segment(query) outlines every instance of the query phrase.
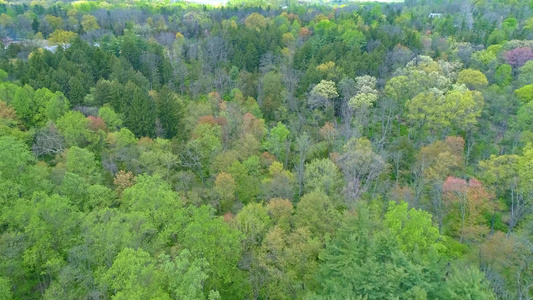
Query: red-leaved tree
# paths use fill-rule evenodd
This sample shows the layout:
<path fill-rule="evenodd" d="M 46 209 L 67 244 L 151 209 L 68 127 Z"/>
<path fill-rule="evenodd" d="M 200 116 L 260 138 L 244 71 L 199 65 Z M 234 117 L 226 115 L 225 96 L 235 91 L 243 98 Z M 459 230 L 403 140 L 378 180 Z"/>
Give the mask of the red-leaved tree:
<path fill-rule="evenodd" d="M 527 47 L 524 47 L 520 48 L 516 48 L 505 53 L 504 55 L 506 62 L 514 68 L 518 68 L 523 66 L 524 64 L 530 60 L 533 60 L 533 52 L 531 48 Z"/>
<path fill-rule="evenodd" d="M 451 211 L 457 211 L 461 220 L 459 234 L 461 243 L 465 238 L 471 240 L 481 236 L 488 232 L 488 228 L 482 225 L 484 213 L 490 210 L 492 204 L 491 200 L 493 195 L 486 191 L 481 182 L 472 177 L 469 181 L 449 175 L 443 184 L 442 188 L 443 198 Z"/>

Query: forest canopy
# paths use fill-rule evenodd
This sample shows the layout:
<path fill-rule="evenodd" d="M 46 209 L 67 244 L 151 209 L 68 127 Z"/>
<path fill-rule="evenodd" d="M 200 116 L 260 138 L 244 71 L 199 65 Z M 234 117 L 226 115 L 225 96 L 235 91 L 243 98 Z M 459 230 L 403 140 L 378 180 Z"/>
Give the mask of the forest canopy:
<path fill-rule="evenodd" d="M 507 0 L 407 0 L 402 3 L 314 3 L 266 0 L 230 1 L 223 6 L 164 1 L 20 1 L 0 3 L 0 257 L 0 299 L 516 299 L 531 299 L 533 293 L 533 194 L 533 1 Z"/>

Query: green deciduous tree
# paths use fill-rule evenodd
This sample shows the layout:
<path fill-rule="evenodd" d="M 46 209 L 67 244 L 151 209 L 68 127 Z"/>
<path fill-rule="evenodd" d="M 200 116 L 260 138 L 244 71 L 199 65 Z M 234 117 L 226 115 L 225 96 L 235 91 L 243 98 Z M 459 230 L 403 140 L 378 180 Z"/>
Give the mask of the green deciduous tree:
<path fill-rule="evenodd" d="M 505 86 L 510 84 L 513 78 L 512 75 L 512 68 L 510 65 L 506 64 L 501 64 L 503 65 L 499 66 L 494 75 L 494 79 L 496 83 L 500 85 Z"/>
<path fill-rule="evenodd" d="M 193 132 L 193 138 L 187 143 L 186 148 L 182 153 L 181 161 L 186 166 L 192 169 L 200 178 L 204 184 L 206 179 L 209 174 L 209 167 L 212 161 L 222 149 L 221 134 L 221 130 L 220 126 L 207 123 L 203 123 L 197 125 Z"/>
<path fill-rule="evenodd" d="M 484 299 L 491 300 L 496 298 L 491 288 L 485 278 L 485 275 L 478 269 L 474 267 L 455 266 L 451 271 L 449 276 L 445 282 L 442 294 L 440 296 L 444 299 Z"/>
<path fill-rule="evenodd" d="M 161 274 L 156 268 L 154 260 L 147 252 L 140 248 L 135 250 L 130 248 L 125 248 L 118 254 L 111 267 L 103 275 L 101 279 L 101 285 L 105 286 L 112 299 L 168 299 L 168 295 L 163 289 L 161 278 Z"/>
<path fill-rule="evenodd" d="M 95 16 L 91 15 L 85 15 L 82 17 L 81 24 L 83 27 L 83 31 L 88 32 L 94 30 L 101 28 L 100 27 Z"/>
<path fill-rule="evenodd" d="M 268 21 L 265 17 L 258 13 L 251 13 L 245 20 L 245 24 L 247 28 L 257 30 L 255 31 L 259 31 L 263 28 L 266 27 Z"/>
<path fill-rule="evenodd" d="M 481 72 L 477 70 L 469 69 L 465 69 L 461 71 L 460 71 L 457 78 L 457 83 L 460 84 L 464 84 L 470 89 L 480 89 L 488 85 L 488 82 L 486 76 Z"/>
<path fill-rule="evenodd" d="M 101 107 L 98 111 L 98 116 L 103 119 L 106 124 L 106 127 L 111 131 L 119 130 L 122 125 L 122 121 L 119 116 L 112 108 L 104 106 L 105 107 Z"/>
<path fill-rule="evenodd" d="M 29 218 L 25 221 L 24 228 L 29 244 L 23 255 L 24 263 L 38 274 L 40 284 L 45 286 L 49 284 L 64 264 L 69 249 L 76 243 L 80 220 L 79 215 L 76 210 L 71 204 L 69 199 L 55 195 L 50 197 L 41 193 L 36 193 L 31 201 L 26 204 L 29 212 Z"/>
<path fill-rule="evenodd" d="M 100 137 L 88 128 L 89 122 L 85 116 L 79 112 L 69 111 L 64 115 L 57 120 L 57 127 L 59 132 L 65 137 L 65 141 L 68 146 L 72 146 L 85 147 L 91 144 L 99 141 Z"/>
<path fill-rule="evenodd" d="M 524 103 L 528 103 L 532 101 L 533 99 L 533 84 L 528 84 L 530 85 L 526 85 L 520 88 L 515 90 L 515 94 L 519 100 L 520 100 Z"/>
<path fill-rule="evenodd" d="M 73 146 L 68 151 L 66 155 L 66 166 L 68 171 L 78 175 L 85 179 L 90 184 L 100 183 L 101 177 L 98 163 L 95 159 L 95 155 L 88 150 Z"/>
<path fill-rule="evenodd" d="M 18 118 L 26 124 L 31 125 L 34 123 L 32 122 L 37 110 L 35 106 L 33 101 L 34 91 L 32 87 L 28 85 L 26 85 L 17 89 L 14 95 L 13 99 L 10 104 L 11 104 L 17 113 Z"/>
<path fill-rule="evenodd" d="M 231 175 L 231 174 L 225 172 L 221 172 L 216 176 L 215 183 L 215 190 L 220 198 L 220 203 L 219 205 L 222 212 L 226 211 L 230 211 L 234 203 L 236 186 L 235 181 Z"/>
<path fill-rule="evenodd" d="M 278 122 L 276 126 L 271 129 L 268 137 L 265 142 L 264 147 L 269 150 L 273 154 L 274 154 L 279 161 L 284 162 L 286 161 L 288 153 L 288 145 L 289 139 L 288 141 L 290 131 L 286 127 L 282 122 Z"/>
<path fill-rule="evenodd" d="M 320 191 L 314 191 L 304 195 L 297 204 L 297 209 L 294 218 L 296 227 L 307 227 L 313 237 L 318 237 L 322 240 L 324 240 L 326 235 L 332 235 L 335 231 L 340 220 L 340 213 L 337 211 L 335 203 L 326 195 Z"/>
<path fill-rule="evenodd" d="M 35 159 L 24 143 L 10 136 L 0 137 L 0 176 L 5 180 L 11 180 L 15 181 L 20 179 L 20 176 L 28 166 L 31 163 L 35 161 Z"/>
<path fill-rule="evenodd" d="M 54 43 L 65 44 L 70 42 L 77 36 L 75 32 L 70 31 L 66 31 L 61 29 L 56 29 L 55 31 L 51 33 L 49 37 L 49 41 Z"/>
<path fill-rule="evenodd" d="M 6 279 L 7 278 L 0 277 L 0 300 L 9 300 L 13 297 L 11 284 L 10 280 Z"/>
<path fill-rule="evenodd" d="M 316 159 L 307 164 L 305 170 L 305 190 L 308 192 L 316 190 L 321 191 L 325 193 L 330 196 L 334 196 L 338 194 L 339 190 L 338 190 L 342 185 L 342 181 L 341 174 L 337 166 L 329 159 Z"/>
<path fill-rule="evenodd" d="M 69 110 L 70 106 L 70 102 L 61 92 L 57 91 L 45 104 L 45 114 L 48 119 L 55 122 L 61 117 Z"/>
<path fill-rule="evenodd" d="M 205 206 L 198 208 L 191 208 L 189 211 L 190 214 L 188 223 L 179 234 L 178 240 L 181 247 L 188 249 L 194 259 L 199 259 L 204 258 L 209 264 L 208 279 L 205 284 L 206 291 L 213 290 L 217 290 L 221 292 L 221 296 L 224 297 L 224 291 L 229 289 L 232 283 L 237 284 L 234 280 L 236 280 L 238 271 L 237 266 L 241 251 L 240 242 L 242 238 L 242 234 L 225 223 L 221 217 L 215 217 L 211 208 Z"/>
<path fill-rule="evenodd" d="M 525 85 L 531 84 L 532 81 L 533 83 L 533 60 L 529 60 L 531 61 L 526 62 L 526 64 L 519 69 L 519 72 L 517 80 L 517 87 L 521 87 Z"/>
<path fill-rule="evenodd" d="M 282 97 L 284 88 L 282 82 L 282 76 L 279 72 L 270 71 L 263 77 L 261 81 L 262 93 L 262 103 L 261 107 L 266 119 L 273 120 L 279 119 L 280 115 L 279 110 L 285 108 L 281 105 L 283 105 L 283 99 Z"/>
<path fill-rule="evenodd" d="M 316 85 L 312 89 L 310 97 L 308 101 L 309 106 L 313 109 L 318 108 L 323 108 L 326 110 L 332 105 L 331 101 L 339 96 L 337 91 L 335 82 L 327 80 L 322 80 Z"/>
<path fill-rule="evenodd" d="M 193 259 L 189 249 L 184 249 L 173 259 L 165 254 L 159 258 L 164 276 L 163 282 L 166 282 L 171 295 L 178 299 L 205 299 L 204 282 L 208 279 L 209 265 L 206 260 L 202 258 L 198 259 Z M 208 295 L 218 295 L 218 292 L 211 291 Z"/>
<path fill-rule="evenodd" d="M 439 241 L 439 229 L 433 225 L 431 215 L 427 212 L 412 208 L 408 210 L 408 204 L 404 202 L 399 204 L 390 201 L 388 210 L 385 215 L 384 224 L 388 229 L 397 242 L 398 247 L 404 252 L 411 253 L 409 252 L 420 251 L 420 253 L 426 253 L 432 250 L 443 250 L 443 246 Z"/>
<path fill-rule="evenodd" d="M 481 110 L 484 103 L 483 95 L 479 92 L 475 91 L 466 91 L 459 87 L 444 94 L 439 90 L 434 90 L 427 93 L 421 93 L 406 102 L 408 112 L 407 117 L 417 128 L 412 130 L 419 130 L 426 128 L 432 134 L 442 134 L 444 130 L 448 130 L 452 127 L 462 130 L 466 130 L 470 129 L 477 123 L 477 119 L 481 114 Z"/>
<path fill-rule="evenodd" d="M 228 172 L 235 180 L 236 185 L 235 190 L 236 196 L 239 201 L 245 204 L 252 202 L 256 198 L 260 191 L 260 178 L 250 170 L 248 170 L 246 165 L 235 160 L 229 168 Z"/>
<path fill-rule="evenodd" d="M 137 177 L 135 185 L 124 190 L 122 194 L 121 207 L 125 212 L 137 212 L 142 214 L 154 227 L 158 234 L 158 240 L 152 241 L 162 246 L 176 241 L 176 234 L 181 230 L 182 212 L 181 208 L 183 204 L 177 195 L 166 182 L 157 176 L 142 175 Z"/>
<path fill-rule="evenodd" d="M 249 203 L 237 214 L 234 220 L 236 228 L 244 234 L 243 247 L 243 251 L 248 252 L 253 252 L 260 246 L 265 236 L 271 225 L 271 220 L 266 208 L 260 203 Z"/>

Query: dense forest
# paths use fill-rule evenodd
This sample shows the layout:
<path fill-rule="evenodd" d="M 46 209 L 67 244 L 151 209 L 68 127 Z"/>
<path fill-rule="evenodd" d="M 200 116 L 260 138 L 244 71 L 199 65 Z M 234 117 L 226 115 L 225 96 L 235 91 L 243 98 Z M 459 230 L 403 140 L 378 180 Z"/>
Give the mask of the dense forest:
<path fill-rule="evenodd" d="M 333 6 L 292 1 L 234 0 L 219 7 L 180 2 L 117 1 L 24 1 L 0 3 L 0 213 L 0 299 L 480 299 L 533 299 L 533 0 L 407 0 L 403 3 L 355 3 Z"/>

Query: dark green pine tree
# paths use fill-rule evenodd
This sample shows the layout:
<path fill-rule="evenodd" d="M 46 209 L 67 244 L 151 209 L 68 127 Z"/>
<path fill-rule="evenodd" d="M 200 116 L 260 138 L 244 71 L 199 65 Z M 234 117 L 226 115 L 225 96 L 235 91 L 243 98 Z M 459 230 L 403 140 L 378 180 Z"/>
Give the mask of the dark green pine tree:
<path fill-rule="evenodd" d="M 147 93 L 133 83 L 132 82 L 128 82 L 125 87 L 125 92 L 124 94 L 126 101 L 124 108 L 125 120 L 125 126 L 129 129 L 138 137 L 148 136 L 149 137 L 154 137 L 155 135 L 156 107 L 154 101 L 149 97 Z"/>
<path fill-rule="evenodd" d="M 69 86 L 68 97 L 70 101 L 73 106 L 83 104 L 84 98 L 86 94 L 86 90 L 80 81 L 77 77 L 71 77 L 69 80 L 68 84 Z"/>
<path fill-rule="evenodd" d="M 112 91 L 111 82 L 103 79 L 100 79 L 96 84 L 92 93 L 94 97 L 94 101 L 95 105 L 99 106 L 103 106 L 103 105 L 111 102 Z"/>
<path fill-rule="evenodd" d="M 126 100 L 124 98 L 129 96 L 125 94 L 124 90 L 124 86 L 120 84 L 118 80 L 115 79 L 109 83 L 109 102 L 110 102 L 113 109 L 117 112 L 123 112 Z M 95 90 L 96 94 L 98 94 L 105 89 L 107 89 L 103 86 L 98 86 L 97 84 L 98 89 Z M 97 95 L 94 96 L 97 97 Z"/>
<path fill-rule="evenodd" d="M 254 72 L 257 67 L 259 63 L 258 55 L 256 47 L 251 43 L 248 43 L 243 59 L 244 60 L 246 69 L 250 72 Z"/>
<path fill-rule="evenodd" d="M 35 34 L 36 33 L 39 31 L 39 27 L 40 23 L 37 18 L 34 18 L 32 22 L 32 28 Z"/>
<path fill-rule="evenodd" d="M 143 45 L 139 38 L 132 34 L 128 34 L 123 37 L 121 52 L 121 56 L 125 57 L 132 65 L 135 70 L 139 70 L 141 66 L 141 59 L 142 49 Z"/>
<path fill-rule="evenodd" d="M 170 139 L 178 135 L 182 137 L 179 130 L 182 126 L 183 110 L 181 104 L 171 90 L 167 86 L 163 86 L 159 93 L 157 97 L 157 116 L 162 128 L 164 129 L 164 138 Z"/>
<path fill-rule="evenodd" d="M 30 84 L 34 88 L 38 89 L 46 86 L 46 82 L 50 79 L 49 66 L 46 61 L 43 53 L 37 51 L 32 53 L 32 57 L 28 60 L 27 70 L 23 74 L 21 81 L 22 84 Z"/>

